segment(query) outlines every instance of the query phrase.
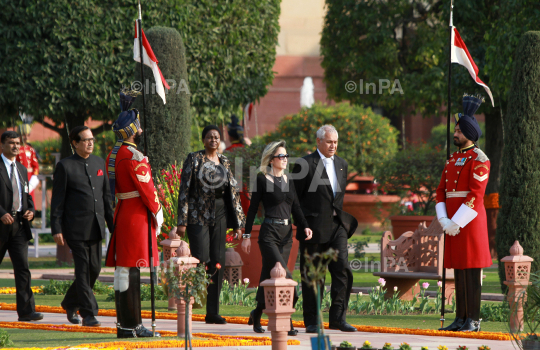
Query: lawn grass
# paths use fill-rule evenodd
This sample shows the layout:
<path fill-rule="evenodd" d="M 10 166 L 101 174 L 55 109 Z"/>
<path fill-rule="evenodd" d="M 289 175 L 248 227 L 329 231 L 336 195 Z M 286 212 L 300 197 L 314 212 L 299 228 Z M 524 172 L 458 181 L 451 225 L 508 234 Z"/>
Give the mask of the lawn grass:
<path fill-rule="evenodd" d="M 380 265 L 377 261 L 373 262 L 369 262 L 370 257 L 368 255 L 367 260 L 362 260 L 362 268 L 357 271 L 353 271 L 353 287 L 377 287 L 379 277 L 373 275 L 373 272 L 378 271 Z M 501 293 L 499 278 L 497 269 L 493 268 L 485 268 L 482 273 L 487 277 L 483 280 L 482 293 Z M 433 280 L 420 280 L 419 285 L 420 287 L 424 282 L 428 282 L 430 285 L 428 289 L 430 291 L 437 291 L 437 281 Z M 301 281 L 300 270 L 294 270 L 292 274 L 295 281 Z M 325 284 L 330 286 L 331 280 L 330 275 L 327 271 Z M 366 267 L 366 261 L 368 261 L 368 266 Z"/>

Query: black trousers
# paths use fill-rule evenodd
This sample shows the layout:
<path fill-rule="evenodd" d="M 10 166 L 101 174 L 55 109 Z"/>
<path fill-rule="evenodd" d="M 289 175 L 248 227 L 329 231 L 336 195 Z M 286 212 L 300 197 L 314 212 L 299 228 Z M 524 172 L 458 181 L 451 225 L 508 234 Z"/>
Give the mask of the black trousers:
<path fill-rule="evenodd" d="M 287 264 L 292 246 L 292 225 L 286 225 L 263 223 L 260 230 L 258 243 L 262 257 L 262 267 L 261 271 L 260 282 L 271 278 L 270 273 L 275 266 L 277 262 L 281 262 L 282 267 L 286 269 L 286 278 L 292 279 L 292 275 L 287 266 Z M 257 291 L 256 298 L 258 303 L 257 307 L 265 309 L 264 287 L 259 287 Z M 295 288 L 294 294 L 293 307 L 298 298 Z"/>
<path fill-rule="evenodd" d="M 223 281 L 225 258 L 225 246 L 227 226 L 226 223 L 226 209 L 223 199 L 216 199 L 215 204 L 215 212 L 216 217 L 214 226 L 188 225 L 186 229 L 189 241 L 192 256 L 200 260 L 200 264 L 204 263 L 208 266 L 207 274 L 212 276 L 211 283 L 207 289 L 207 300 L 206 309 L 208 315 L 219 315 L 219 298 Z M 216 269 L 216 263 L 220 263 L 221 269 Z"/>
<path fill-rule="evenodd" d="M 75 280 L 68 290 L 61 304 L 64 309 L 78 309 L 81 317 L 94 316 L 98 316 L 98 305 L 92 289 L 101 271 L 102 249 L 102 240 L 85 241 L 69 240 L 65 240 L 72 252 L 75 266 Z"/>
<path fill-rule="evenodd" d="M 456 317 L 464 319 L 470 318 L 475 321 L 478 321 L 480 317 L 481 299 L 481 268 L 473 268 L 469 269 L 454 269 L 455 283 L 456 309 Z"/>
<path fill-rule="evenodd" d="M 7 251 L 13 264 L 15 280 L 17 311 L 19 317 L 28 315 L 35 311 L 35 303 L 33 293 L 31 289 L 31 274 L 29 270 L 28 257 L 28 241 L 24 231 L 20 217 L 17 217 L 11 227 L 11 231 L 6 242 L 1 242 L 0 251 L 0 257 L 3 259 Z"/>
<path fill-rule="evenodd" d="M 339 251 L 337 261 L 333 261 L 327 266 L 331 276 L 331 299 L 332 301 L 329 313 L 329 321 L 332 323 L 340 323 L 346 321 L 346 313 L 351 292 L 353 279 L 351 270 L 348 262 L 347 233 L 338 218 L 334 217 L 334 223 L 331 237 L 328 242 L 319 244 L 312 244 L 308 241 L 304 241 L 300 243 L 300 268 L 304 277 L 305 265 L 304 251 L 310 255 L 324 252 L 331 248 Z M 302 280 L 303 310 L 304 322 L 306 326 L 313 325 L 317 325 L 317 302 L 315 292 L 312 287 Z M 324 278 L 320 283 L 321 299 L 324 291 Z"/>

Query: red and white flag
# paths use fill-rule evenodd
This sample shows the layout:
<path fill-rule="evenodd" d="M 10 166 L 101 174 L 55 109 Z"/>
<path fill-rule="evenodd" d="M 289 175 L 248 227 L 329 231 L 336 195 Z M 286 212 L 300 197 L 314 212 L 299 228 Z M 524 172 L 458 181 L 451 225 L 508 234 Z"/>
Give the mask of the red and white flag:
<path fill-rule="evenodd" d="M 158 66 L 158 61 L 155 56 L 149 43 L 144 33 L 141 28 L 142 37 L 143 55 L 144 60 L 143 61 L 144 64 L 151 68 L 156 82 L 156 91 L 161 98 L 165 105 L 166 100 L 164 87 L 170 89 Z M 140 62 L 140 46 L 138 38 L 138 23 L 139 22 L 135 21 L 135 28 L 134 51 L 134 57 L 133 57 L 136 62 Z"/>
<path fill-rule="evenodd" d="M 244 109 L 244 120 L 251 120 L 251 118 L 253 110 L 253 102 L 252 104 L 251 102 L 247 104 Z"/>
<path fill-rule="evenodd" d="M 467 68 L 471 76 L 476 83 L 484 87 L 491 100 L 493 108 L 494 106 L 494 102 L 492 94 L 489 87 L 478 77 L 479 70 L 477 66 L 471 56 L 468 50 L 459 33 L 456 28 L 452 26 L 451 51 L 451 63 L 457 63 Z"/>

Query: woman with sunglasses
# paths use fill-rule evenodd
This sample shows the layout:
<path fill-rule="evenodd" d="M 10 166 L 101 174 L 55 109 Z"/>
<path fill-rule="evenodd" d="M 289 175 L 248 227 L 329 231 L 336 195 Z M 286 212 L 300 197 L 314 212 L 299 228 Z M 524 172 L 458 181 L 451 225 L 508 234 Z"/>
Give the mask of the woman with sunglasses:
<path fill-rule="evenodd" d="M 242 249 L 246 254 L 250 254 L 251 244 L 250 234 L 261 200 L 264 208 L 265 218 L 260 230 L 258 242 L 263 261 L 260 282 L 270 278 L 271 269 L 279 262 L 286 270 L 286 277 L 292 280 L 292 275 L 287 268 L 287 264 L 292 246 L 292 229 L 290 218 L 292 213 L 296 224 L 305 227 L 306 241 L 312 238 L 312 232 L 301 210 L 293 183 L 284 173 L 288 163 L 288 155 L 285 148 L 286 143 L 282 140 L 268 144 L 263 152 L 260 169 L 261 173 L 257 174 L 257 182 L 252 197 L 247 216 L 244 238 L 242 242 Z M 257 307 L 251 312 L 248 324 L 253 326 L 254 332 L 259 333 L 265 332 L 260 323 L 265 304 L 263 287 L 259 287 L 256 295 Z M 299 332 L 294 329 L 291 319 L 291 330 L 287 333 L 293 337 Z M 295 290 L 293 305 L 297 302 L 298 297 Z"/>

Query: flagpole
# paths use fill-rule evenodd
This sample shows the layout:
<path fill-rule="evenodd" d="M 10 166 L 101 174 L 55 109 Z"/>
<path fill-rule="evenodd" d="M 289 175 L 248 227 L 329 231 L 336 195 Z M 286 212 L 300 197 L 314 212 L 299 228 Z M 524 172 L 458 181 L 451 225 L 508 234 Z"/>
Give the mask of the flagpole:
<path fill-rule="evenodd" d="M 151 226 L 152 222 L 150 210 L 147 208 L 148 234 L 149 260 L 150 274 L 151 296 L 152 331 L 153 338 L 155 335 L 155 330 L 156 326 L 155 319 L 155 289 L 154 282 L 155 272 L 153 264 L 152 228 Z M 138 34 L 140 54 L 140 67 L 141 77 L 143 104 L 143 116 L 144 130 L 147 126 L 147 123 L 145 97 L 144 62 L 144 54 L 142 42 L 142 14 L 140 0 L 138 0 L 138 11 L 139 17 L 137 21 L 138 23 Z M 144 154 L 147 155 L 148 144 L 146 135 L 147 133 L 143 131 L 144 143 Z"/>
<path fill-rule="evenodd" d="M 452 63 L 451 57 L 452 51 L 452 42 L 453 20 L 453 0 L 451 0 L 450 9 L 449 32 L 449 41 L 448 64 L 448 89 L 447 112 L 447 148 L 446 146 L 447 154 L 447 160 L 450 159 L 451 136 L 450 132 L 451 118 L 451 85 Z M 443 246 L 442 257 L 443 255 L 442 264 L 442 282 L 441 305 L 441 328 L 443 328 L 445 319 L 444 320 L 445 307 L 446 295 L 445 297 L 446 285 L 446 270 L 444 262 L 445 243 L 446 239 L 446 235 L 443 231 Z"/>

